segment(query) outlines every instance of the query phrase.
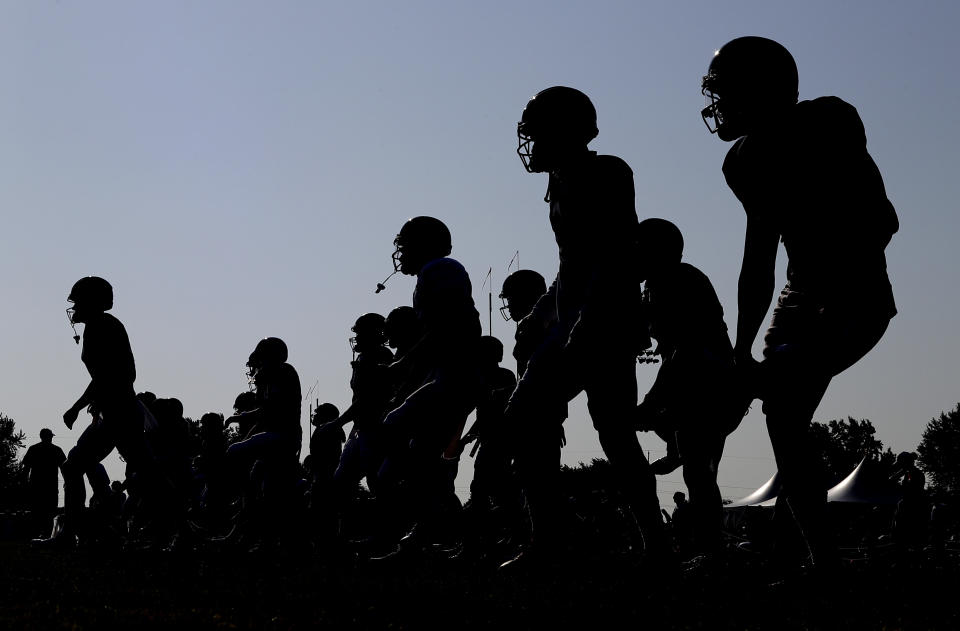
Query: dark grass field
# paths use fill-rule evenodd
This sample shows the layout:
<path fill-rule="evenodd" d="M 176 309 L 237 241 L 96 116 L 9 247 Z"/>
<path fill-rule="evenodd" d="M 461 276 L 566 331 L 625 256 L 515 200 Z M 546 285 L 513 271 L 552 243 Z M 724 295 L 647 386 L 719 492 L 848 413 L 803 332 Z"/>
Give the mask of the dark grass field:
<path fill-rule="evenodd" d="M 580 557 L 560 560 L 539 575 L 502 576 L 492 563 L 460 563 L 417 557 L 382 566 L 349 558 L 333 562 L 310 554 L 269 557 L 247 553 L 212 552 L 181 554 L 154 552 L 105 553 L 88 550 L 61 552 L 34 549 L 25 543 L 2 543 L 0 629 L 199 629 L 305 629 L 317 627 L 391 629 L 447 628 L 452 629 L 629 628 L 676 629 L 960 629 L 960 576 L 956 557 L 917 557 L 896 565 L 888 558 L 848 565 L 829 581 L 807 581 L 777 589 L 769 585 L 769 573 L 754 557 L 732 558 L 725 566 L 696 574 L 667 577 L 653 575 L 639 558 L 629 555 Z"/>

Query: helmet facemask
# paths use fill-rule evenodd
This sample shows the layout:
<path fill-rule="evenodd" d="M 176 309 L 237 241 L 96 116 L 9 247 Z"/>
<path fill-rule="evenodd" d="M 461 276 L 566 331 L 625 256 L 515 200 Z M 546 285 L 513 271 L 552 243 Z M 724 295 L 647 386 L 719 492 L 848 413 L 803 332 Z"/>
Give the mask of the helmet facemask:
<path fill-rule="evenodd" d="M 503 304 L 499 309 L 499 311 L 505 322 L 511 320 L 509 301 L 502 293 L 499 296 Z"/>
<path fill-rule="evenodd" d="M 400 236 L 398 234 L 394 241 L 395 249 L 392 255 L 392 260 L 394 269 L 394 273 L 401 272 L 401 260 L 403 255 Z"/>
<path fill-rule="evenodd" d="M 701 111 L 701 116 L 708 130 L 712 134 L 718 133 L 720 126 L 724 123 L 722 114 L 719 110 L 718 105 L 720 101 L 720 97 L 714 90 L 712 84 L 714 83 L 712 75 L 703 76 L 702 83 L 702 93 L 706 100 L 706 105 Z M 713 125 L 710 124 L 712 119 Z"/>
<path fill-rule="evenodd" d="M 717 88 L 717 76 L 712 73 L 703 77 L 701 91 L 706 100 L 707 104 L 701 111 L 701 116 L 710 134 L 717 134 L 720 139 L 726 141 L 734 140 L 746 134 L 744 113 L 743 108 L 733 105 L 731 97 L 722 98 Z M 734 113 L 732 121 L 730 113 Z"/>
<path fill-rule="evenodd" d="M 245 374 L 248 384 L 248 389 L 251 391 L 256 391 L 257 379 L 258 375 L 260 371 L 260 367 L 252 365 L 248 360 L 247 367 Z"/>
<path fill-rule="evenodd" d="M 68 321 L 74 333 L 73 338 L 78 345 L 80 341 L 80 336 L 77 331 L 76 327 L 77 321 L 75 318 L 76 309 L 75 305 L 66 309 L 66 313 L 68 318 Z M 70 305 L 73 305 L 72 301 Z"/>
<path fill-rule="evenodd" d="M 526 171 L 530 173 L 542 172 L 534 166 L 533 151 L 534 140 L 527 130 L 529 129 L 528 124 L 522 121 L 517 124 L 518 146 L 517 153 L 521 160 Z"/>

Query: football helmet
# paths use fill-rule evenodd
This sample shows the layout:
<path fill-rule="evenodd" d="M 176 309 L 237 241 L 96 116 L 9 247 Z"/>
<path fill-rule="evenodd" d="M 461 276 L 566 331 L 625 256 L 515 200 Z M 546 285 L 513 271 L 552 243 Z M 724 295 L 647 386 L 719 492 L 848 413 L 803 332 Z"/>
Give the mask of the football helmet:
<path fill-rule="evenodd" d="M 534 270 L 523 269 L 511 273 L 504 281 L 499 296 L 503 304 L 499 310 L 505 321 L 514 320 L 518 321 L 527 315 L 541 296 L 546 293 L 546 285 L 544 277 Z"/>
<path fill-rule="evenodd" d="M 341 415 L 338 409 L 334 404 L 327 402 L 319 404 L 313 412 L 311 419 L 311 425 L 316 426 L 336 420 Z"/>
<path fill-rule="evenodd" d="M 448 256 L 452 251 L 452 241 L 450 232 L 446 225 L 438 219 L 428 216 L 418 216 L 410 219 L 404 223 L 394 240 L 395 250 L 392 257 L 395 272 L 399 272 L 410 275 L 416 275 L 424 264 L 434 259 Z"/>
<path fill-rule="evenodd" d="M 403 305 L 395 308 L 386 316 L 384 329 L 388 345 L 395 350 L 407 350 L 421 338 L 421 326 L 416 312 L 412 306 Z"/>
<path fill-rule="evenodd" d="M 87 312 L 103 312 L 111 309 L 113 305 L 113 289 L 109 282 L 98 276 L 89 276 L 80 279 L 74 283 L 66 300 L 73 305 L 66 309 L 68 320 L 74 332 L 74 341 L 79 344 L 80 337 L 76 330 L 75 325 L 83 321 Z M 77 307 L 81 310 L 80 320 L 77 316 Z"/>
<path fill-rule="evenodd" d="M 571 149 L 583 148 L 598 135 L 596 110 L 588 96 L 579 90 L 564 86 L 554 86 L 539 92 L 529 100 L 517 125 L 518 145 L 517 152 L 526 170 L 531 173 L 550 171 L 558 154 Z"/>
<path fill-rule="evenodd" d="M 659 218 L 649 218 L 640 222 L 636 229 L 636 241 L 639 264 L 639 280 L 646 281 L 652 271 L 677 264 L 681 261 L 684 245 L 682 233 L 676 225 L 667 220 Z"/>
<path fill-rule="evenodd" d="M 355 322 L 350 330 L 356 334 L 348 339 L 349 345 L 354 353 L 361 352 L 358 348 L 358 338 L 363 338 L 359 340 L 360 346 L 368 344 L 377 345 L 382 345 L 386 342 L 385 329 L 385 318 L 380 314 L 371 312 L 361 315 Z"/>
<path fill-rule="evenodd" d="M 488 336 L 481 336 L 479 349 L 481 361 L 485 364 L 499 364 L 503 361 L 504 347 L 501 341 L 495 337 L 487 335 Z"/>
<path fill-rule="evenodd" d="M 279 338 L 275 337 L 268 337 L 259 341 L 252 353 L 250 354 L 246 365 L 248 370 L 247 371 L 248 382 L 253 386 L 260 372 L 266 367 L 282 364 L 288 359 L 288 352 L 286 344 Z"/>
<path fill-rule="evenodd" d="M 786 48 L 774 41 L 763 37 L 747 36 L 733 39 L 716 51 L 706 74 L 702 79 L 701 90 L 708 103 L 700 113 L 709 131 L 725 141 L 734 140 L 746 134 L 752 125 L 797 102 L 798 96 L 798 74 L 795 60 Z"/>
<path fill-rule="evenodd" d="M 257 402 L 256 395 L 250 391 L 245 391 L 240 393 L 239 393 L 235 399 L 233 406 L 235 415 L 251 411 L 257 408 Z"/>

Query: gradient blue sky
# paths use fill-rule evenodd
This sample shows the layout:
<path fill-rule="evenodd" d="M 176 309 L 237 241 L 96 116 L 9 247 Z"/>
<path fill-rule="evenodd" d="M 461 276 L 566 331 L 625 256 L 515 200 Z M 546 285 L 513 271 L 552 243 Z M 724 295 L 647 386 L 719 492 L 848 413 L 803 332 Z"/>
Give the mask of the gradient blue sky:
<path fill-rule="evenodd" d="M 552 278 L 558 262 L 543 196 L 547 178 L 526 174 L 515 154 L 515 124 L 529 96 L 555 83 L 574 86 L 589 94 L 598 108 L 600 134 L 591 147 L 624 157 L 635 171 L 638 215 L 672 218 L 686 234 L 686 259 L 711 276 L 732 326 L 745 219 L 719 170 L 727 145 L 708 134 L 701 121 L 699 83 L 715 48 L 738 35 L 764 35 L 786 44 L 799 63 L 801 99 L 834 93 L 857 106 L 902 226 L 887 252 L 899 313 L 877 350 L 833 383 L 816 418 L 871 418 L 882 442 L 896 450 L 915 448 L 927 420 L 960 401 L 956 378 L 958 235 L 958 82 L 960 5 L 954 2 L 342 2 L 211 2 L 10 2 L 0 5 L 0 187 L 3 314 L 0 320 L 0 408 L 35 440 L 40 427 L 53 427 L 59 445 L 70 448 L 89 417 L 68 432 L 59 418 L 88 382 L 64 314 L 66 293 L 78 276 L 101 274 L 115 286 L 115 313 L 127 326 L 138 363 L 138 389 L 181 398 L 189 416 L 227 410 L 245 385 L 244 361 L 258 338 L 273 334 L 286 340 L 305 389 L 344 408 L 349 400 L 349 327 L 358 314 L 409 303 L 413 280 L 396 276 L 379 296 L 372 289 L 391 269 L 392 238 L 407 217 L 430 213 L 449 223 L 455 254 L 473 276 L 476 300 L 485 307 L 479 288 L 490 266 L 498 289 L 516 249 L 523 265 Z M 775 470 L 761 415 L 754 410 L 728 442 L 720 477 L 725 497 L 737 498 L 766 480 Z M 564 461 L 571 464 L 601 455 L 581 399 L 572 408 Z M 511 346 L 514 327 L 494 316 L 493 332 Z M 660 480 L 663 500 L 683 485 L 678 474 Z M 641 392 L 652 382 L 653 368 L 638 368 Z M 647 434 L 641 441 L 656 456 L 663 444 Z M 471 471 L 467 463 L 457 485 L 465 488 Z M 119 475 L 116 455 L 108 467 Z"/>

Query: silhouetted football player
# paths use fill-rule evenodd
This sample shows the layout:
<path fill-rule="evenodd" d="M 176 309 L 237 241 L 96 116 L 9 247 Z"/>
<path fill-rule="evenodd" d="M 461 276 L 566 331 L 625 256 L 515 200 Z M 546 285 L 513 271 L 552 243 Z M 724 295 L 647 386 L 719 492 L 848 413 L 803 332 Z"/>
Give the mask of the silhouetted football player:
<path fill-rule="evenodd" d="M 545 280 L 537 271 L 524 269 L 513 272 L 505 279 L 499 296 L 503 303 L 500 311 L 505 320 L 512 320 L 519 323 L 530 314 L 539 300 L 547 291 Z M 535 330 L 527 327 L 524 335 L 520 335 L 519 326 L 515 338 L 513 355 L 517 362 L 517 375 L 522 377 L 530 357 L 542 341 L 542 337 L 538 337 L 531 333 Z M 540 324 L 539 329 L 545 334 L 554 323 L 556 316 L 555 310 L 543 309 L 540 315 L 549 320 Z"/>
<path fill-rule="evenodd" d="M 476 454 L 467 515 L 470 523 L 466 524 L 468 532 L 474 534 L 476 539 L 495 534 L 500 527 L 518 519 L 517 513 L 520 506 L 520 492 L 513 471 L 513 431 L 506 421 L 505 414 L 506 404 L 516 385 L 516 378 L 510 370 L 500 366 L 503 356 L 503 345 L 497 338 L 483 335 L 480 339 L 480 363 L 483 386 L 476 409 L 476 422 L 462 439 L 462 445 L 477 441 L 470 454 Z M 494 523 L 493 516 L 495 507 L 503 518 Z"/>
<path fill-rule="evenodd" d="M 531 558 L 537 558 L 536 548 L 551 548 L 556 535 L 556 490 L 560 456 L 556 429 L 565 417 L 566 403 L 582 390 L 587 394 L 588 408 L 602 447 L 614 468 L 649 549 L 655 549 L 664 539 L 655 481 L 630 421 L 637 402 L 635 367 L 640 341 L 636 332 L 635 312 L 639 295 L 630 264 L 637 222 L 632 169 L 619 157 L 600 155 L 588 149 L 588 143 L 598 135 L 596 111 L 586 94 L 568 87 L 558 86 L 541 91 L 529 101 L 518 124 L 519 155 L 528 172 L 548 174 L 549 217 L 559 249 L 560 267 L 555 281 L 518 326 L 518 343 L 547 334 L 532 355 L 509 405 L 509 412 L 515 419 L 531 419 L 517 458 L 531 512 L 534 540 Z"/>
<path fill-rule="evenodd" d="M 287 361 L 288 353 L 286 344 L 280 338 L 268 337 L 259 341 L 247 361 L 248 377 L 256 394 L 257 408 L 229 418 L 226 423 L 249 423 L 251 427 L 248 437 L 231 445 L 227 450 L 225 462 L 235 483 L 245 488 L 245 509 L 238 519 L 235 534 L 253 534 L 261 536 L 266 544 L 276 543 L 284 516 L 281 512 L 289 507 L 289 495 L 292 491 L 299 468 L 298 456 L 302 437 L 300 421 L 301 403 L 301 388 L 298 373 Z M 244 524 L 250 524 L 249 530 L 244 533 Z"/>
<path fill-rule="evenodd" d="M 156 467 L 146 445 L 144 434 L 145 409 L 137 398 L 133 386 L 136 376 L 135 362 L 125 328 L 119 320 L 106 312 L 113 307 L 113 287 L 103 278 L 90 276 L 77 280 L 66 299 L 73 305 L 67 310 L 71 325 L 84 324 L 81 358 L 91 376 L 90 383 L 80 397 L 63 415 L 65 426 L 72 428 L 81 410 L 87 408 L 93 421 L 81 434 L 61 468 L 64 479 L 64 527 L 55 538 L 46 541 L 60 545 L 71 545 L 79 533 L 81 513 L 86 493 L 83 476 L 103 460 L 116 447 L 130 469 L 140 475 L 146 493 L 156 495 L 158 484 Z"/>
<path fill-rule="evenodd" d="M 481 387 L 477 359 L 481 331 L 479 315 L 474 305 L 469 276 L 461 264 L 448 256 L 452 250 L 451 234 L 445 224 L 436 218 L 421 215 L 406 221 L 395 239 L 394 266 L 401 273 L 417 277 L 412 303 L 424 332 L 421 339 L 391 367 L 391 373 L 416 380 L 399 386 L 401 392 L 411 392 L 384 420 L 391 442 L 391 451 L 381 473 L 395 480 L 399 472 L 410 482 L 419 525 L 404 539 L 414 545 L 434 536 L 438 517 L 449 500 L 449 460 L 459 455 L 459 441 L 468 415 L 475 408 Z M 411 372 L 410 366 L 423 367 Z"/>
<path fill-rule="evenodd" d="M 683 237 L 676 225 L 662 219 L 646 219 L 640 223 L 637 234 L 638 248 L 637 278 L 644 281 L 643 314 L 649 325 L 651 337 L 657 340 L 661 365 L 654 383 L 637 409 L 639 429 L 655 430 L 667 443 L 667 456 L 652 463 L 651 467 L 658 476 L 669 473 L 682 466 L 684 480 L 690 495 L 689 508 L 692 518 L 688 525 L 698 549 L 683 552 L 714 552 L 719 545 L 722 516 L 722 501 L 717 482 L 717 473 L 726 436 L 737 426 L 744 415 L 747 405 L 735 384 L 733 353 L 719 300 L 710 281 L 699 269 L 682 261 Z"/>
<path fill-rule="evenodd" d="M 368 313 L 359 317 L 351 329 L 355 335 L 350 341 L 354 356 L 350 384 L 352 392 L 351 406 L 322 431 L 332 431 L 351 422 L 353 426 L 342 452 L 339 465 L 334 475 L 334 482 L 343 503 L 363 477 L 371 491 L 376 492 L 376 476 L 384 457 L 383 421 L 391 394 L 388 367 L 394 356 L 386 346 L 385 319 L 381 314 Z"/>
<path fill-rule="evenodd" d="M 336 406 L 328 402 L 319 405 L 314 412 L 311 419 L 311 424 L 314 428 L 309 442 L 309 454 L 312 458 L 311 473 L 315 481 L 322 480 L 329 482 L 337 468 L 341 457 L 343 443 L 347 440 L 342 425 L 338 430 L 326 431 L 327 423 L 335 420 L 341 416 Z"/>
<path fill-rule="evenodd" d="M 737 334 L 734 348 L 738 369 L 751 375 L 764 410 L 783 488 L 782 494 L 804 534 L 814 564 L 833 564 L 835 556 L 827 531 L 825 487 L 818 456 L 808 439 L 808 425 L 832 378 L 855 363 L 877 344 L 896 311 L 883 251 L 900 224 L 888 198 L 878 168 L 867 151 L 864 127 L 855 108 L 834 96 L 798 102 L 798 72 L 792 55 L 779 43 L 760 37 L 741 37 L 730 41 L 717 51 L 702 82 L 702 92 L 711 102 L 701 113 L 709 129 L 724 141 L 735 141 L 722 165 L 726 181 L 745 209 L 747 222 L 743 261 L 739 281 Z M 774 295 L 776 254 L 781 240 L 788 256 L 787 282 L 778 299 L 764 340 L 763 361 L 757 364 L 750 351 Z"/>

